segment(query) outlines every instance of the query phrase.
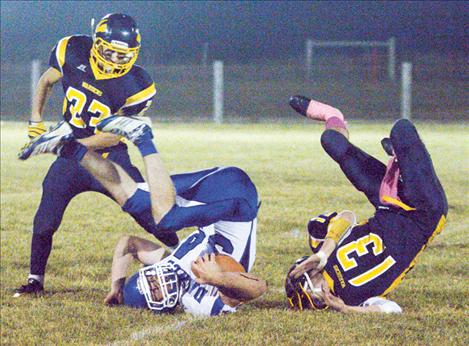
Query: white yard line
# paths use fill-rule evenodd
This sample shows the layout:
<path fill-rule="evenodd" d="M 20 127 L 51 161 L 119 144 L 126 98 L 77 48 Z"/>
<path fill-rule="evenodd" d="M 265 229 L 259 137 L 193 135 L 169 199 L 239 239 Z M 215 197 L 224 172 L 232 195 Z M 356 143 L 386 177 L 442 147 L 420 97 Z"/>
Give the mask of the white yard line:
<path fill-rule="evenodd" d="M 120 340 L 107 345 L 114 346 L 127 345 L 133 342 L 137 341 L 142 340 L 151 336 L 158 336 L 169 332 L 176 331 L 182 329 L 186 325 L 201 319 L 205 317 L 197 317 L 191 316 L 186 319 L 181 321 L 177 321 L 166 325 L 157 325 L 153 327 L 148 328 L 132 333 L 128 339 Z"/>

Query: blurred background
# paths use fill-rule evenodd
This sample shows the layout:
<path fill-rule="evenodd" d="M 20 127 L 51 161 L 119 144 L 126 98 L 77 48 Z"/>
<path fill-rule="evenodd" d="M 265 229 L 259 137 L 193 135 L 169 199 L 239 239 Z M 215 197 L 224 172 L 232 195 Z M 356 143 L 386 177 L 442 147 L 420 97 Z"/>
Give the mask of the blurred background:
<path fill-rule="evenodd" d="M 39 60 L 42 72 L 47 68 L 50 50 L 62 37 L 77 34 L 91 34 L 90 18 L 98 20 L 108 13 L 123 12 L 135 18 L 142 34 L 142 47 L 138 63 L 147 69 L 156 82 L 158 93 L 154 104 L 148 114 L 158 121 L 213 121 L 214 61 L 223 61 L 223 122 L 281 122 L 300 121 L 288 107 L 288 97 L 293 94 L 304 94 L 340 107 L 350 120 L 386 120 L 401 117 L 402 80 L 401 71 L 403 61 L 412 63 L 411 89 L 412 101 L 412 118 L 417 120 L 460 121 L 468 119 L 468 18 L 468 1 L 421 1 L 339 1 L 305 2 L 285 1 L 173 1 L 105 1 L 1 1 L 1 120 L 28 120 L 30 109 L 32 60 Z M 46 120 L 60 119 L 63 91 L 57 85 L 45 113 Z M 318 42 L 328 42 L 327 47 L 317 46 Z"/>

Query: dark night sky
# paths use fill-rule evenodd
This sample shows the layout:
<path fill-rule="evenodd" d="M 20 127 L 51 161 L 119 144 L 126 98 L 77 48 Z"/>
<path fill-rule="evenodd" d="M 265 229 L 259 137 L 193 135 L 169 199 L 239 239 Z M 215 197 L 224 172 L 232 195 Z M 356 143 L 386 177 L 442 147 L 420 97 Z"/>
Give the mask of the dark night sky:
<path fill-rule="evenodd" d="M 265 2 L 260 1 L 244 2 L 158 2 L 136 1 L 132 2 L 42 1 L 1 1 L 1 51 L 2 61 L 27 61 L 33 58 L 47 59 L 49 49 L 62 37 L 78 33 L 89 34 L 91 17 L 98 19 L 110 12 L 123 12 L 131 15 L 137 20 L 142 32 L 144 58 L 164 64 L 195 61 L 199 59 L 203 42 L 211 42 L 210 57 L 232 61 L 243 62 L 260 59 L 281 59 L 302 56 L 306 38 L 321 40 L 386 40 L 392 36 L 396 36 L 398 49 L 402 52 L 414 50 L 440 50 L 463 51 L 468 49 L 464 26 L 468 24 L 467 15 L 469 2 L 429 2 L 295 2 L 291 1 Z"/>

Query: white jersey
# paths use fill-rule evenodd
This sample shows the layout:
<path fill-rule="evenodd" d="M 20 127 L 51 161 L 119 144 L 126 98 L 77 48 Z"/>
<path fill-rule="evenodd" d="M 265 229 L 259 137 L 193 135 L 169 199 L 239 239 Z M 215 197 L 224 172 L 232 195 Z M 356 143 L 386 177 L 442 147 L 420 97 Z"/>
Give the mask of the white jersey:
<path fill-rule="evenodd" d="M 170 263 L 174 266 L 181 285 L 181 291 L 179 303 L 186 312 L 196 315 L 213 316 L 226 312 L 234 312 L 236 309 L 223 303 L 219 291 L 215 286 L 198 284 L 195 280 L 196 278 L 191 269 L 192 264 L 198 257 L 207 253 L 217 253 L 229 255 L 239 262 L 244 267 L 247 272 L 251 269 L 254 263 L 256 252 L 256 218 L 252 221 L 248 222 L 231 222 L 219 221 L 212 225 L 199 229 L 191 234 L 181 242 L 179 246 L 167 257 L 157 264 Z M 180 205 L 186 203 L 179 201 Z"/>

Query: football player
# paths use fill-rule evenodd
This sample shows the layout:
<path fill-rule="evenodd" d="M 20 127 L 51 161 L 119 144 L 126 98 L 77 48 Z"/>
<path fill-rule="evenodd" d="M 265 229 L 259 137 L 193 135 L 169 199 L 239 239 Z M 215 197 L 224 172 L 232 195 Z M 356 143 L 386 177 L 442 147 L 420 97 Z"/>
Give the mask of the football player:
<path fill-rule="evenodd" d="M 63 117 L 70 126 L 74 136 L 86 148 L 93 150 L 107 160 L 117 163 L 134 181 L 143 182 L 141 174 L 132 164 L 127 152 L 127 146 L 116 135 L 98 132 L 96 126 L 99 121 L 114 114 L 127 115 L 142 115 L 150 106 L 156 92 L 154 82 L 145 70 L 135 64 L 141 45 L 141 37 L 136 22 L 130 16 L 123 14 L 109 14 L 100 20 L 95 29 L 93 36 L 77 35 L 62 38 L 53 49 L 50 56 L 49 69 L 40 77 L 33 100 L 33 106 L 28 132 L 30 139 L 34 140 L 46 131 L 43 121 L 43 111 L 51 90 L 56 83 L 61 81 L 65 96 L 63 104 Z M 111 195 L 94 177 L 75 161 L 58 157 L 51 166 L 43 182 L 42 198 L 34 219 L 30 261 L 30 272 L 27 283 L 16 290 L 15 296 L 39 293 L 43 291 L 44 277 L 47 261 L 51 251 L 53 235 L 59 227 L 65 210 L 71 199 L 82 192 L 91 191 L 99 192 L 111 197 Z M 159 160 L 160 185 L 169 184 L 161 188 L 159 198 L 162 213 L 170 209 L 174 203 L 174 189 L 167 173 Z M 174 233 L 159 238 L 168 246 L 176 246 L 179 240 Z M 140 220 L 139 215 L 128 212 L 145 228 L 145 220 Z M 61 131 L 68 131 L 64 125 Z"/>
<path fill-rule="evenodd" d="M 62 122 L 36 139 L 33 143 L 22 151 L 20 158 L 25 159 L 38 154 L 53 153 L 63 158 L 77 162 L 99 181 L 124 209 L 138 215 L 140 219 L 152 225 L 153 233 L 159 235 L 173 234 L 182 228 L 196 226 L 198 230 L 185 239 L 169 257 L 160 262 L 164 250 L 153 243 L 137 237 L 125 237 L 117 244 L 112 267 L 112 290 L 106 299 L 107 303 L 124 303 L 131 306 L 151 309 L 157 312 L 172 311 L 179 303 L 186 311 L 196 314 L 213 315 L 234 310 L 237 305 L 260 296 L 266 289 L 265 282 L 250 274 L 233 272 L 223 273 L 211 254 L 216 253 L 228 255 L 241 264 L 245 271 L 249 272 L 254 262 L 256 253 L 256 235 L 258 204 L 257 190 L 248 175 L 237 167 L 214 168 L 197 172 L 170 176 L 176 190 L 176 204 L 159 220 L 154 207 L 158 202 L 147 184 L 137 183 L 118 165 L 102 158 L 74 138 L 73 134 L 66 130 L 68 125 Z M 151 128 L 145 121 L 129 117 L 112 116 L 98 124 L 98 130 L 117 132 L 136 144 L 144 159 L 148 181 L 155 181 L 158 172 L 152 160 L 157 159 Z M 148 266 L 130 278 L 124 289 L 125 276 L 132 256 Z M 197 279 L 193 271 L 194 266 L 199 274 Z"/>
<path fill-rule="evenodd" d="M 287 294 L 290 306 L 294 308 L 324 308 L 328 306 L 341 312 L 401 312 L 399 305 L 383 299 L 400 284 L 406 274 L 414 267 L 417 257 L 443 228 L 448 209 L 445 193 L 436 174 L 430 157 L 413 124 L 409 120 L 399 119 L 391 129 L 390 136 L 382 141 L 384 149 L 391 157 L 387 166 L 349 142 L 347 127 L 342 113 L 335 108 L 302 96 L 295 96 L 290 99 L 290 105 L 299 113 L 309 118 L 325 121 L 326 128 L 321 137 L 321 143 L 326 152 L 333 158 L 356 189 L 364 193 L 376 210 L 372 217 L 356 225 L 354 213 L 347 211 L 323 215 L 310 221 L 308 228 L 313 255 L 297 261 L 288 274 L 286 282 Z"/>
<path fill-rule="evenodd" d="M 172 312 L 179 305 L 186 312 L 197 315 L 213 316 L 228 312 L 234 312 L 238 306 L 262 295 L 268 289 L 265 281 L 249 273 L 255 260 L 256 248 L 256 218 L 249 221 L 218 221 L 206 227 L 200 227 L 186 238 L 171 255 L 163 259 L 164 249 L 152 242 L 141 238 L 124 236 L 119 240 L 114 253 L 111 274 L 111 289 L 104 302 L 110 305 L 121 304 L 136 308 L 149 309 L 156 313 Z M 215 192 L 221 199 L 226 194 L 229 199 L 230 182 L 245 192 L 253 188 L 251 184 L 246 185 L 248 178 L 241 170 L 231 167 L 181 175 L 173 177 L 176 186 L 185 179 L 188 183 L 199 175 L 201 180 L 197 180 L 184 194 L 188 199 L 178 197 L 180 208 L 189 213 L 196 205 L 205 206 L 200 202 Z M 222 271 L 222 267 L 216 263 L 214 254 L 228 255 L 242 265 L 243 271 Z M 126 274 L 133 257 L 145 265 L 125 282 Z M 206 211 L 193 209 L 203 218 L 209 217 L 209 208 L 221 208 L 208 202 Z M 231 220 L 241 218 L 246 211 L 241 211 L 233 204 Z M 246 195 L 246 201 L 241 203 L 255 203 L 253 190 L 251 196 Z M 216 179 L 224 183 L 217 186 Z M 246 182 L 240 184 L 240 177 Z M 252 218 L 248 214 L 246 219 Z"/>

